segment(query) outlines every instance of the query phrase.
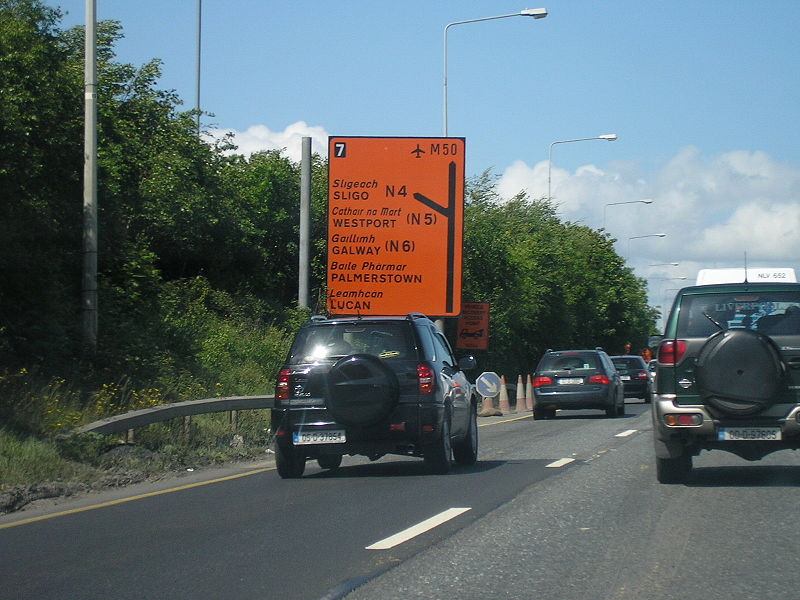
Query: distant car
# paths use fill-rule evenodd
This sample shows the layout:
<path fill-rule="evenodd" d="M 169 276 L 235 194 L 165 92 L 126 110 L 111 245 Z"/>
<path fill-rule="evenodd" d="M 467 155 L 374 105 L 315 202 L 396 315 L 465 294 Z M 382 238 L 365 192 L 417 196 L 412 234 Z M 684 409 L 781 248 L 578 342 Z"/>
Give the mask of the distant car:
<path fill-rule="evenodd" d="M 621 356 L 612 356 L 611 359 L 620 376 L 623 383 L 624 391 L 625 398 L 640 398 L 646 403 L 652 402 L 653 388 L 653 381 L 647 365 L 642 357 L 635 355 L 625 355 Z"/>
<path fill-rule="evenodd" d="M 623 383 L 609 356 L 601 348 L 591 350 L 577 350 L 549 351 L 543 356 L 535 370 L 533 381 L 535 406 L 533 412 L 534 419 L 553 418 L 557 409 L 567 409 L 571 410 L 594 409 L 604 410 L 608 417 L 625 415 L 624 392 Z"/>
<path fill-rule="evenodd" d="M 657 370 L 657 360 L 655 359 L 651 359 L 648 364 L 648 370 L 651 378 L 655 385 L 655 383 Z"/>

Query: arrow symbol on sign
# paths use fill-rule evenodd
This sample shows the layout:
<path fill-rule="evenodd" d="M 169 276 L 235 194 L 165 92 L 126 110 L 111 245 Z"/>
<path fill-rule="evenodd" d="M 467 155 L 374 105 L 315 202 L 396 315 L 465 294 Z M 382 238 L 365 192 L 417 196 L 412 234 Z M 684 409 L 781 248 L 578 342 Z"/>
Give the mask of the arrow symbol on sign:
<path fill-rule="evenodd" d="M 480 378 L 480 381 L 486 386 L 487 390 L 494 396 L 499 390 L 496 384 L 487 378 Z"/>

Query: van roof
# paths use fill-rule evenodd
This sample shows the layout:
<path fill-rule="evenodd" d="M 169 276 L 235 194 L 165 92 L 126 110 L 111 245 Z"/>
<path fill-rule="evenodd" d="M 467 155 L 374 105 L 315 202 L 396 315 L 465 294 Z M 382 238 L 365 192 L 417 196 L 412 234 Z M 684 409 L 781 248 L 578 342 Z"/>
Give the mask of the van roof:
<path fill-rule="evenodd" d="M 765 282 L 786 282 L 793 283 L 797 282 L 795 271 L 793 268 L 748 267 L 746 268 L 700 269 L 697 276 L 696 285 L 705 285 L 723 283 L 743 283 L 746 281 L 750 283 Z"/>

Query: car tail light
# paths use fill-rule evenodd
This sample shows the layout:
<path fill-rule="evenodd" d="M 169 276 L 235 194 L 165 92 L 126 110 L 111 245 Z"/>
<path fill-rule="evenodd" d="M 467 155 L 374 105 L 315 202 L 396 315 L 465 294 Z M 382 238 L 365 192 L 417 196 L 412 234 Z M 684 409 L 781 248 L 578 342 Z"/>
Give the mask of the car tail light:
<path fill-rule="evenodd" d="M 418 384 L 418 392 L 421 394 L 429 394 L 433 393 L 434 387 L 434 382 L 433 371 L 431 367 L 421 363 L 417 368 Z"/>
<path fill-rule="evenodd" d="M 536 388 L 547 385 L 552 385 L 554 380 L 550 377 L 544 376 L 538 376 L 534 378 L 533 385 Z"/>
<path fill-rule="evenodd" d="M 275 400 L 289 400 L 289 383 L 291 371 L 290 369 L 284 369 L 279 372 L 275 393 Z"/>
<path fill-rule="evenodd" d="M 635 379 L 645 380 L 649 379 L 649 374 L 645 371 L 640 371 L 636 374 Z"/>
<path fill-rule="evenodd" d="M 664 416 L 665 423 L 669 426 L 697 426 L 702 424 L 702 415 L 695 413 L 691 413 L 689 414 L 668 414 Z"/>
<path fill-rule="evenodd" d="M 664 364 L 674 365 L 681 361 L 686 352 L 687 344 L 685 340 L 663 340 L 659 347 L 657 357 L 658 362 Z"/>
<path fill-rule="evenodd" d="M 597 374 L 589 377 L 589 383 L 597 383 L 605 385 L 611 384 L 609 378 L 604 374 Z"/>

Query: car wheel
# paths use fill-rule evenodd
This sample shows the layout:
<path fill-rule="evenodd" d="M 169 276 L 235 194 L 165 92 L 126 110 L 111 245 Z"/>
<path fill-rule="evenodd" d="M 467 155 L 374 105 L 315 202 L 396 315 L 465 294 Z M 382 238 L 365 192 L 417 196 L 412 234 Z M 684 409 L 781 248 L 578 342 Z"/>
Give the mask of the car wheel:
<path fill-rule="evenodd" d="M 472 465 L 477 461 L 478 453 L 478 434 L 477 415 L 475 410 L 471 408 L 470 415 L 470 421 L 463 441 L 453 445 L 453 455 L 456 462 L 463 465 Z"/>
<path fill-rule="evenodd" d="M 317 460 L 317 461 L 321 469 L 337 469 L 341 465 L 342 461 L 342 455 L 327 454 L 325 455 L 321 455 Z"/>
<path fill-rule="evenodd" d="M 449 472 L 451 465 L 451 459 L 452 451 L 450 435 L 450 422 L 449 415 L 445 415 L 441 428 L 440 434 L 436 441 L 428 445 L 424 448 L 423 457 L 425 463 L 433 473 L 440 474 L 445 474 Z"/>
<path fill-rule="evenodd" d="M 617 416 L 624 416 L 626 413 L 626 406 L 623 398 L 623 400 L 622 404 L 618 407 L 617 414 Z"/>
<path fill-rule="evenodd" d="M 771 406 L 784 388 L 785 367 L 780 357 L 780 352 L 772 340 L 763 334 L 747 329 L 737 328 L 715 333 L 709 338 L 699 352 L 695 369 L 695 377 L 701 396 L 720 411 L 730 415 L 747 415 L 757 413 Z"/>
<path fill-rule="evenodd" d="M 651 392 L 649 392 L 645 395 L 644 402 L 648 404 L 652 403 L 653 397 L 653 393 Z"/>
<path fill-rule="evenodd" d="M 656 457 L 656 472 L 658 482 L 664 484 L 681 483 L 685 482 L 692 469 L 692 457 L 688 454 L 684 454 L 679 457 L 673 458 L 660 458 Z"/>
<path fill-rule="evenodd" d="M 276 465 L 278 473 L 281 478 L 287 479 L 300 478 L 305 470 L 305 456 L 294 447 L 290 445 L 276 444 Z"/>
<path fill-rule="evenodd" d="M 533 412 L 533 420 L 543 420 L 555 417 L 555 409 L 535 408 Z"/>
<path fill-rule="evenodd" d="M 618 408 L 616 405 L 612 405 L 612 406 L 605 408 L 605 413 L 607 417 L 612 418 L 617 416 L 618 414 Z"/>
<path fill-rule="evenodd" d="M 351 426 L 367 426 L 377 423 L 389 415 L 396 406 L 399 396 L 399 385 L 395 373 L 377 357 L 365 354 L 354 354 L 341 359 L 332 366 L 328 378 L 326 405 L 327 409 L 338 423 Z"/>

